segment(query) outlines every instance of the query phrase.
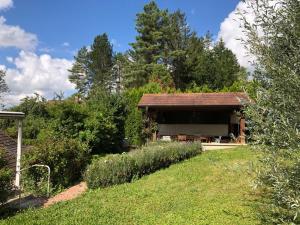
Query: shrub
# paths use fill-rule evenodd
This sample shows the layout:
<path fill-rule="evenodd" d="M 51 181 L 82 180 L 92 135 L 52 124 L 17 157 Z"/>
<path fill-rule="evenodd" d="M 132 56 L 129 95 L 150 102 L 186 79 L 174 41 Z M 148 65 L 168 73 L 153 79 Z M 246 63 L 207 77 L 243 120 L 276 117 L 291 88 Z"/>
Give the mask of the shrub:
<path fill-rule="evenodd" d="M 93 153 L 99 154 L 104 153 L 115 153 L 121 151 L 122 145 L 124 139 L 124 135 L 125 109 L 125 105 L 121 96 L 117 94 L 109 94 L 105 92 L 100 89 L 93 89 L 92 93 L 89 96 L 87 103 L 88 116 L 84 123 L 84 131 L 80 132 L 80 136 L 81 140 L 88 143 Z"/>
<path fill-rule="evenodd" d="M 255 69 L 253 77 L 257 84 L 255 103 L 246 108 L 246 114 L 250 119 L 248 125 L 252 140 L 258 149 L 262 150 L 262 163 L 259 169 L 259 181 L 262 186 L 262 190 L 267 192 L 263 194 L 269 198 L 270 207 L 266 207 L 271 214 L 270 223 L 275 224 L 300 224 L 300 181 L 299 177 L 300 159 L 300 137 L 299 133 L 300 127 L 300 97 L 299 93 L 300 81 L 300 25 L 299 21 L 300 17 L 300 0 L 288 0 L 268 1 L 264 0 L 256 1 L 247 0 L 247 5 L 253 13 L 253 20 L 249 21 L 242 15 L 245 38 L 245 42 L 249 50 L 255 57 Z"/>
<path fill-rule="evenodd" d="M 172 164 L 192 157 L 200 153 L 202 149 L 201 144 L 196 142 L 192 143 L 177 143 L 179 142 L 168 143 L 158 142 L 160 143 L 151 144 L 133 152 L 114 155 L 112 155 L 94 160 L 88 167 L 85 173 L 84 177 L 89 188 L 105 187 L 132 181 L 134 179 L 153 172 L 162 168 L 167 167 Z"/>
<path fill-rule="evenodd" d="M 65 100 L 63 101 L 59 101 L 52 103 L 48 104 L 47 109 L 50 115 L 51 121 L 48 122 L 48 128 L 58 137 L 62 135 L 69 138 L 77 138 L 80 131 L 84 130 L 84 121 L 87 117 L 87 110 L 85 105 L 76 103 L 72 100 Z"/>
<path fill-rule="evenodd" d="M 36 164 L 41 164 L 48 165 L 51 170 L 51 176 L 50 178 L 52 187 L 55 189 L 62 187 L 66 187 L 77 181 L 81 176 L 90 158 L 89 150 L 86 145 L 74 139 L 68 139 L 64 138 L 60 139 L 56 139 L 52 137 L 48 137 L 48 138 L 37 144 L 24 155 L 23 168 Z M 32 167 L 24 172 L 23 183 L 25 189 L 32 191 L 37 194 L 42 194 L 46 191 L 47 171 L 45 168 L 40 168 Z"/>
<path fill-rule="evenodd" d="M 8 197 L 11 192 L 13 187 L 12 182 L 13 182 L 12 171 L 9 169 L 4 166 L 6 166 L 6 162 L 4 159 L 3 154 L 4 156 L 4 152 L 1 148 L 0 150 L 0 205 L 6 201 Z"/>

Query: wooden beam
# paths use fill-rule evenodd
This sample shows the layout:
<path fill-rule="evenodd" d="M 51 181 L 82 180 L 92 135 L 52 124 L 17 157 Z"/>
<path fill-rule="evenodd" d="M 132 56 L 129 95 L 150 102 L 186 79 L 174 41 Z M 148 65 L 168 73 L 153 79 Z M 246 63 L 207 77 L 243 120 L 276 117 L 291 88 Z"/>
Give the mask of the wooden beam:
<path fill-rule="evenodd" d="M 240 137 L 239 135 L 240 139 L 240 143 L 242 144 L 245 144 L 245 118 L 242 117 L 240 120 L 240 129 L 239 133 L 240 131 Z"/>

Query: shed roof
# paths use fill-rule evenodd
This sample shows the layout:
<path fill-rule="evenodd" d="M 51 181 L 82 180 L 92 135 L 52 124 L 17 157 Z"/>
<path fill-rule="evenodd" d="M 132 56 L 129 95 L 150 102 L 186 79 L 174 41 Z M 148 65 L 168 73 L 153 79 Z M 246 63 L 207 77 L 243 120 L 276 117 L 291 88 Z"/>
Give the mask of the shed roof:
<path fill-rule="evenodd" d="M 0 118 L 8 118 L 12 119 L 17 118 L 24 118 L 25 116 L 26 115 L 22 112 L 18 112 L 4 111 L 0 111 Z"/>
<path fill-rule="evenodd" d="M 249 97 L 245 93 L 239 92 L 228 92 L 224 93 L 190 93 L 168 94 L 144 94 L 139 102 L 138 107 L 143 108 L 143 107 L 178 106 L 187 106 L 191 107 L 212 106 L 233 106 L 240 107 L 244 105 L 245 103 L 249 101 Z"/>

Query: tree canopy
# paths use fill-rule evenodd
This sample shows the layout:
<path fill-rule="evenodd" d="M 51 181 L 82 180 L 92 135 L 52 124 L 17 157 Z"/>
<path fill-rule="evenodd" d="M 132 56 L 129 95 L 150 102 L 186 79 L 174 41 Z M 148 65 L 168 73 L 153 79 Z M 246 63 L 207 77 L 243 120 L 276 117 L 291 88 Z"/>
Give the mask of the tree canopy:
<path fill-rule="evenodd" d="M 85 96 L 92 87 L 99 86 L 109 91 L 121 90 L 141 87 L 149 82 L 154 82 L 158 83 L 163 87 L 175 88 L 184 91 L 195 85 L 200 86 L 206 86 L 213 90 L 220 90 L 226 87 L 230 87 L 233 83 L 241 78 L 240 74 L 246 74 L 244 69 L 240 66 L 234 54 L 226 47 L 222 39 L 214 43 L 209 33 L 203 37 L 199 37 L 191 28 L 188 24 L 184 13 L 179 10 L 171 12 L 165 9 L 160 9 L 154 0 L 144 6 L 143 11 L 136 15 L 136 29 L 137 33 L 135 42 L 130 44 L 132 48 L 124 53 L 115 53 L 106 34 L 98 35 L 92 44 L 90 50 L 85 47 L 79 50 L 71 70 L 70 81 L 74 83 L 79 93 Z"/>

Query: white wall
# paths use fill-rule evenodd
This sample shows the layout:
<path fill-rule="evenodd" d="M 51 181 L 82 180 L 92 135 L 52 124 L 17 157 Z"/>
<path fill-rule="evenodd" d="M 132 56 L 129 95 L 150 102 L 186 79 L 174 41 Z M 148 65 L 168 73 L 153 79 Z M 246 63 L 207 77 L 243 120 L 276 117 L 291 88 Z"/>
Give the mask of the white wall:
<path fill-rule="evenodd" d="M 185 134 L 189 135 L 206 136 L 228 136 L 228 124 L 159 124 L 158 127 L 159 132 L 157 133 L 160 135 L 172 135 Z"/>

